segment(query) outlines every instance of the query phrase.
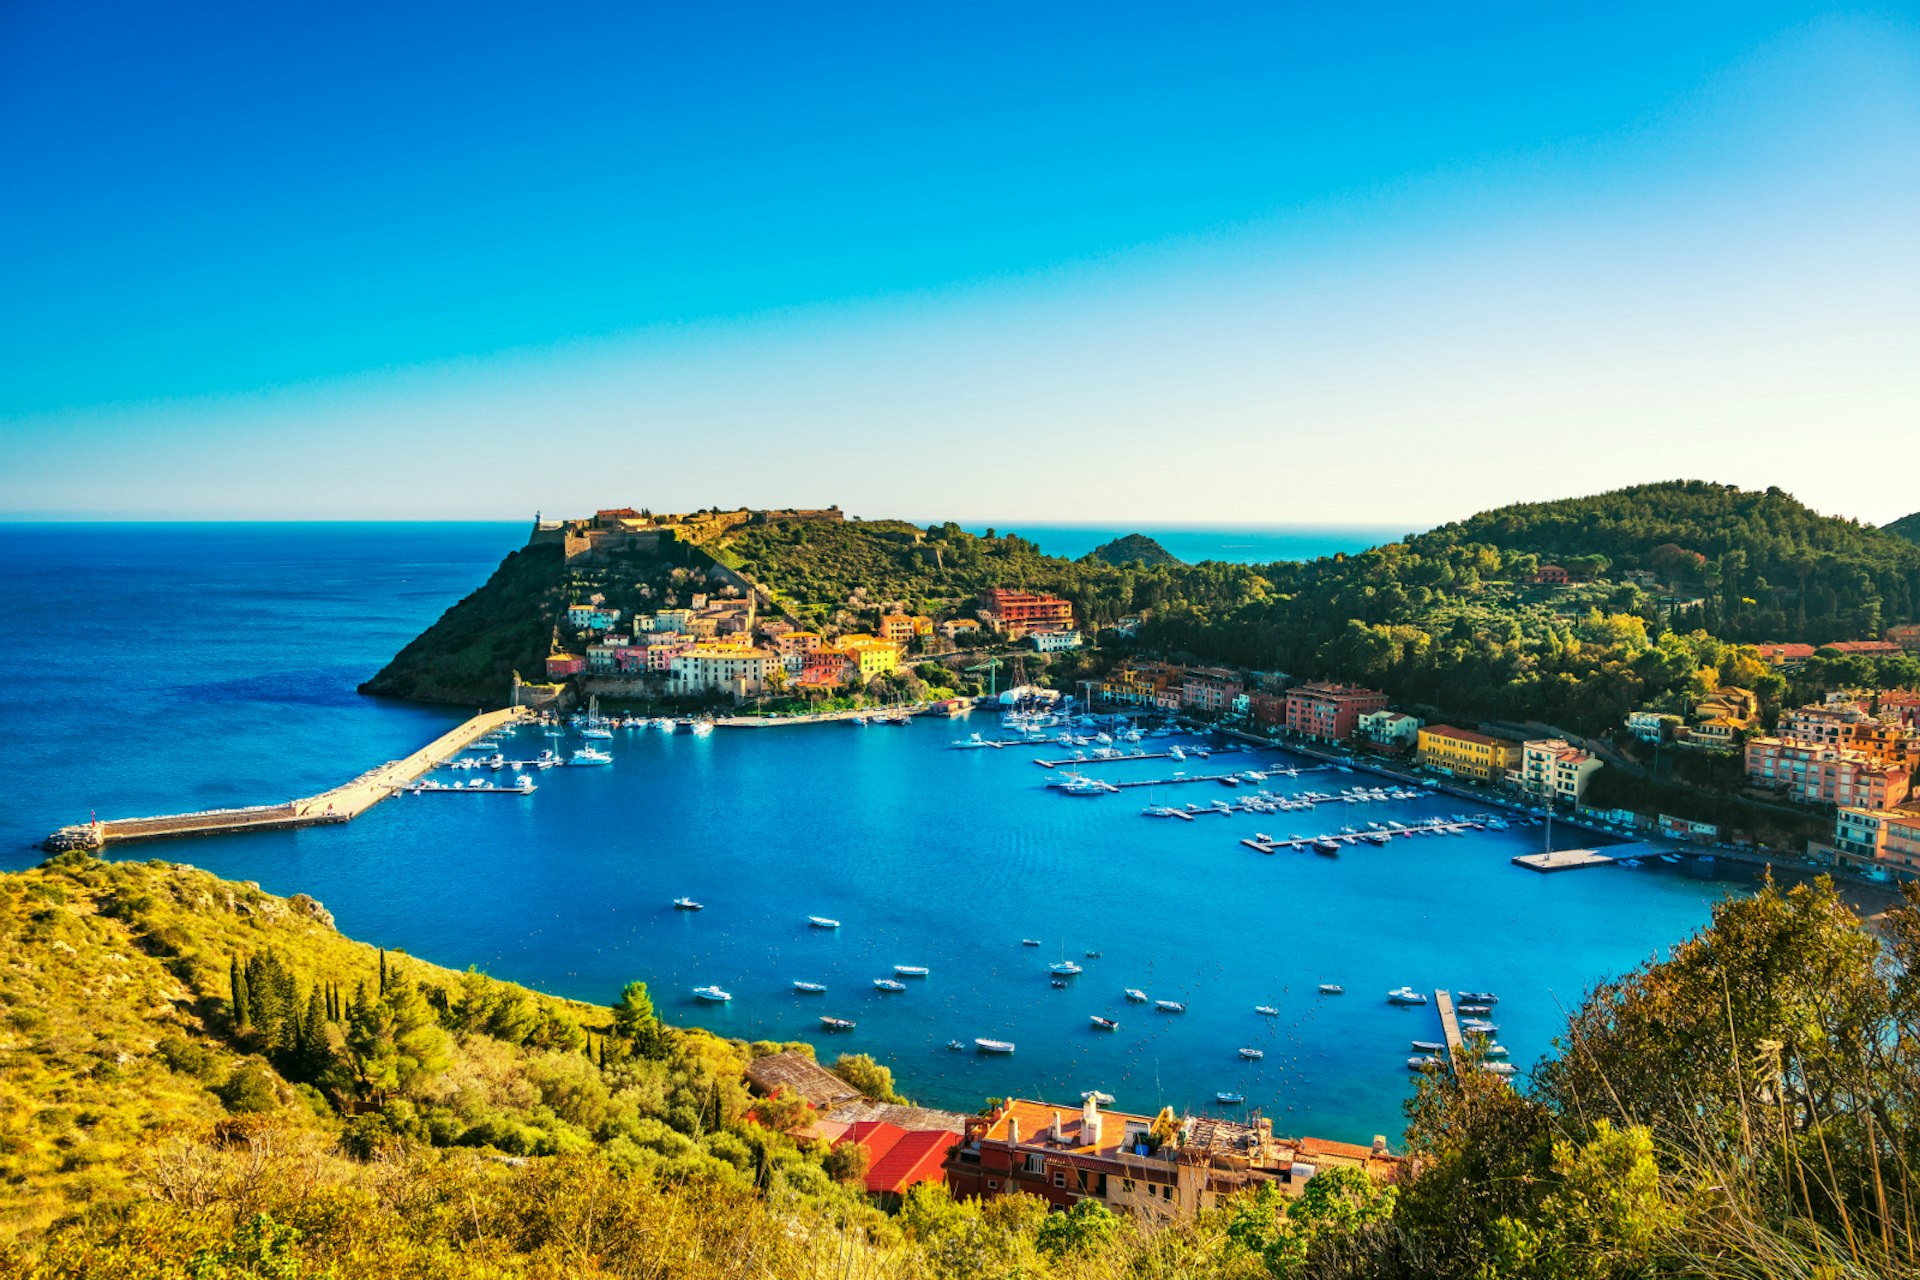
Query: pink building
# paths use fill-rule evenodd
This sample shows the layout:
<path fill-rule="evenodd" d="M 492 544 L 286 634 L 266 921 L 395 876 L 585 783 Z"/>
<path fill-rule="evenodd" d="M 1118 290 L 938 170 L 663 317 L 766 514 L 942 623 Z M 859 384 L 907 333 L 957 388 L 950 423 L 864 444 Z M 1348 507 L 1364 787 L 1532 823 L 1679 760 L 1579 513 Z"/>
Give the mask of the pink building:
<path fill-rule="evenodd" d="M 546 673 L 549 679 L 563 679 L 582 674 L 586 669 L 588 660 L 583 656 L 564 652 L 549 655 L 546 661 Z"/>
<path fill-rule="evenodd" d="M 1387 707 L 1387 696 L 1379 691 L 1333 683 L 1315 682 L 1302 685 L 1288 691 L 1286 701 L 1286 724 L 1289 730 L 1299 735 L 1324 741 L 1344 741 L 1352 736 L 1361 716 Z"/>
<path fill-rule="evenodd" d="M 1239 675 L 1231 670 L 1219 668 L 1193 668 L 1186 671 L 1180 693 L 1180 703 L 1184 707 L 1212 714 L 1222 713 L 1229 709 L 1244 690 L 1244 683 Z"/>

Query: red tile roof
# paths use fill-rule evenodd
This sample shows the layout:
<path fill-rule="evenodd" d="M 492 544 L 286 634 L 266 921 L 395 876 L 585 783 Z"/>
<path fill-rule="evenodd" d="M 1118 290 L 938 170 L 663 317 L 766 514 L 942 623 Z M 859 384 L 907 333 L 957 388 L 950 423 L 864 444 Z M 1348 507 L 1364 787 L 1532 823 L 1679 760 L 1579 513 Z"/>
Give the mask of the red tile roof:
<path fill-rule="evenodd" d="M 940 1180 L 943 1176 L 942 1167 L 948 1150 L 957 1140 L 957 1135 L 943 1130 L 908 1131 L 886 1122 L 859 1122 L 850 1127 L 842 1141 L 853 1141 L 866 1148 L 869 1154 L 869 1166 L 865 1181 L 869 1193 L 901 1193 L 919 1183 Z"/>

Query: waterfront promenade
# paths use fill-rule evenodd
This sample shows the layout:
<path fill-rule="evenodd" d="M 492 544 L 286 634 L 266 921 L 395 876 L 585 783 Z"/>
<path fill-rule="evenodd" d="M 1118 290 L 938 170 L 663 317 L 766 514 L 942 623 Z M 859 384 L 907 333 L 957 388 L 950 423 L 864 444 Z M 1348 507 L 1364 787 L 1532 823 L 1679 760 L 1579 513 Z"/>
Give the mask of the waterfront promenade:
<path fill-rule="evenodd" d="M 108 845 L 145 840 L 229 833 L 250 830 L 278 830 L 348 821 L 398 791 L 481 738 L 527 716 L 524 708 L 510 708 L 477 715 L 407 756 L 378 765 L 346 783 L 316 795 L 275 804 L 147 817 L 95 821 L 61 828 L 44 840 L 44 847 L 55 852 L 71 849 L 100 850 Z"/>

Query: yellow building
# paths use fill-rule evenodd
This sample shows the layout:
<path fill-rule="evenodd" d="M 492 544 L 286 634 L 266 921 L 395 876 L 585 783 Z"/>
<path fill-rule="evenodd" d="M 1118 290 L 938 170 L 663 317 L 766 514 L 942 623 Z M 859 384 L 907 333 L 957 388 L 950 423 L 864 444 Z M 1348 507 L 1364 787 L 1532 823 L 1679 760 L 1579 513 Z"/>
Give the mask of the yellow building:
<path fill-rule="evenodd" d="M 841 636 L 829 646 L 832 650 L 845 654 L 854 666 L 854 678 L 860 683 L 865 683 L 876 676 L 897 671 L 901 650 L 899 645 L 871 634 L 857 633 Z"/>
<path fill-rule="evenodd" d="M 1521 744 L 1439 723 L 1419 730 L 1417 749 L 1419 762 L 1452 775 L 1488 782 L 1504 781 L 1508 773 L 1522 762 L 1523 752 Z"/>
<path fill-rule="evenodd" d="M 933 626 L 931 619 L 925 616 L 895 613 L 882 616 L 879 621 L 879 634 L 882 639 L 904 645 L 916 637 L 932 634 Z"/>

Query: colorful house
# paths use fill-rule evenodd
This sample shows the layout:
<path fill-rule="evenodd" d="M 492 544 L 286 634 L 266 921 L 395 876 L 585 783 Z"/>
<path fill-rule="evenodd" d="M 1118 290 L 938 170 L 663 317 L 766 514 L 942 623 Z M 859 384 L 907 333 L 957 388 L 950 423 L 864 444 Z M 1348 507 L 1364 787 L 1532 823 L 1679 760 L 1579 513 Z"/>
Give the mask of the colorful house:
<path fill-rule="evenodd" d="M 1037 629 L 1072 629 L 1075 625 L 1071 602 L 1054 596 L 995 588 L 982 594 L 979 609 L 982 620 L 992 629 L 1016 640 Z"/>
<path fill-rule="evenodd" d="M 549 654 L 546 660 L 546 674 L 549 679 L 559 680 L 582 674 L 587 670 L 587 660 L 584 656 L 565 652 Z"/>
<path fill-rule="evenodd" d="M 1286 696 L 1286 724 L 1290 731 L 1301 736 L 1328 742 L 1344 741 L 1353 735 L 1362 715 L 1385 709 L 1388 699 L 1382 691 L 1324 682 L 1311 682 L 1289 690 Z"/>
<path fill-rule="evenodd" d="M 1529 740 L 1523 744 L 1520 765 L 1509 774 L 1509 780 L 1522 791 L 1537 799 L 1574 805 L 1580 802 L 1593 775 L 1603 767 L 1601 761 L 1590 753 L 1572 746 L 1562 738 Z"/>
<path fill-rule="evenodd" d="M 1427 726 L 1418 732 L 1417 750 L 1419 762 L 1444 773 L 1485 782 L 1505 781 L 1508 773 L 1520 762 L 1522 748 L 1520 744 L 1443 724 Z"/>

